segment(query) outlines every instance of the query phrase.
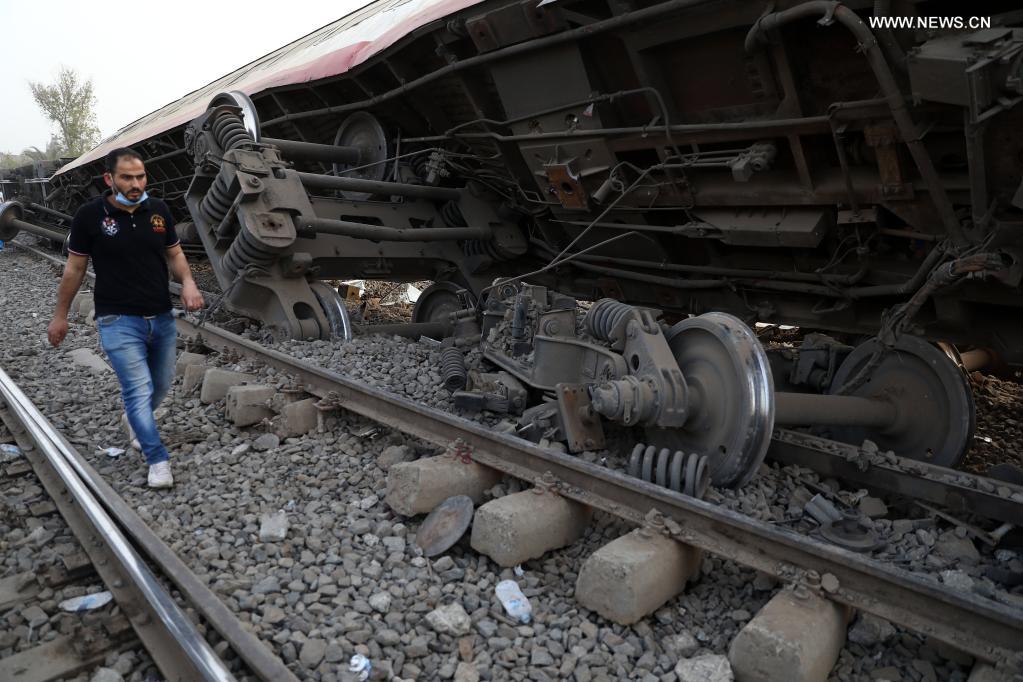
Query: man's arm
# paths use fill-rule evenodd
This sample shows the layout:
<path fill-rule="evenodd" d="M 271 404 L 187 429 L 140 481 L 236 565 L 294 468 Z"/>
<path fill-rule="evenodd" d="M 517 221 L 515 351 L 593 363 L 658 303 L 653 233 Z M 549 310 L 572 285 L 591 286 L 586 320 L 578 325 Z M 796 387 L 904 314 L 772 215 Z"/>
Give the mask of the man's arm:
<path fill-rule="evenodd" d="M 203 298 L 194 281 L 185 255 L 179 243 L 167 249 L 168 267 L 173 277 L 181 283 L 181 292 L 180 297 L 185 309 L 190 311 L 199 310 L 204 304 Z"/>
<path fill-rule="evenodd" d="M 73 298 L 78 291 L 85 277 L 89 259 L 87 255 L 69 254 L 58 290 L 57 301 L 53 318 L 48 327 L 48 339 L 55 348 L 63 341 L 68 331 L 67 315 Z"/>

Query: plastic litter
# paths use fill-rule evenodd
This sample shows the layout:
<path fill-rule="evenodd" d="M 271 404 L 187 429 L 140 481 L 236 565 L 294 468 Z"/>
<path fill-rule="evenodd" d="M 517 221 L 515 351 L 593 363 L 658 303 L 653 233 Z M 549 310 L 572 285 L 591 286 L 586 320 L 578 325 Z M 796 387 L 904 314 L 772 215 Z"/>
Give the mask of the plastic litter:
<path fill-rule="evenodd" d="M 350 660 L 349 666 L 348 670 L 356 676 L 352 679 L 362 682 L 369 679 L 372 669 L 371 661 L 365 656 L 361 654 L 355 654 Z"/>
<path fill-rule="evenodd" d="M 92 610 L 107 605 L 112 599 L 112 594 L 108 591 L 95 593 L 81 596 L 62 601 L 59 605 L 61 609 L 67 612 L 79 612 Z"/>
<path fill-rule="evenodd" d="M 412 303 L 416 303 L 423 292 L 412 284 L 408 284 L 401 297 L 403 302 Z"/>
<path fill-rule="evenodd" d="M 0 444 L 0 461 L 8 461 L 22 457 L 23 454 L 19 447 L 9 444 Z"/>
<path fill-rule="evenodd" d="M 525 572 L 524 571 L 521 566 L 521 564 L 520 564 L 513 567 L 513 573 L 518 577 L 523 577 Z"/>
<path fill-rule="evenodd" d="M 273 514 L 264 514 L 261 519 L 261 523 L 259 533 L 259 538 L 261 542 L 279 542 L 284 540 L 290 527 L 286 512 L 281 510 Z"/>
<path fill-rule="evenodd" d="M 507 614 L 511 617 L 518 620 L 524 624 L 528 624 L 531 620 L 532 609 L 529 600 L 521 591 L 517 583 L 512 580 L 503 580 L 497 584 L 495 591 L 496 595 L 501 602 Z"/>
<path fill-rule="evenodd" d="M 820 494 L 816 494 L 804 507 L 804 513 L 812 517 L 822 525 L 826 525 L 841 520 L 844 516 L 833 504 Z"/>
<path fill-rule="evenodd" d="M 114 458 L 118 457 L 123 454 L 124 454 L 125 450 L 121 448 L 113 447 L 108 447 L 98 451 L 102 454 L 105 454 L 107 457 Z"/>

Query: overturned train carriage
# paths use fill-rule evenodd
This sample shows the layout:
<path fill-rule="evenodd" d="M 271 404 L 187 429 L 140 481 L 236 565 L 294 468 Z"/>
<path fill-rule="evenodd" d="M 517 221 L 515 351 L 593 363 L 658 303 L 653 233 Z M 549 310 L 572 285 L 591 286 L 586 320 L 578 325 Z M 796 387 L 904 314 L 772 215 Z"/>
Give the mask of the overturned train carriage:
<path fill-rule="evenodd" d="M 417 306 L 417 320 L 437 319 L 472 298 L 480 300 L 497 279 L 528 274 L 528 281 L 585 299 L 607 297 L 660 309 L 677 318 L 710 310 L 728 311 L 745 320 L 783 323 L 872 336 L 887 327 L 929 338 L 995 349 L 1008 364 L 1023 364 L 1023 317 L 1018 314 L 1023 252 L 1023 13 L 1015 2 L 972 2 L 968 10 L 988 23 L 982 29 L 871 29 L 870 18 L 961 15 L 961 3 L 916 1 L 561 0 L 553 1 L 380 0 L 135 122 L 54 175 L 54 207 L 67 212 L 102 189 L 101 156 L 114 146 L 134 146 L 147 157 L 151 190 L 169 200 L 187 239 L 202 243 L 233 310 L 272 322 L 284 336 L 325 337 L 338 332 L 337 294 L 319 280 L 345 278 L 436 281 Z"/>

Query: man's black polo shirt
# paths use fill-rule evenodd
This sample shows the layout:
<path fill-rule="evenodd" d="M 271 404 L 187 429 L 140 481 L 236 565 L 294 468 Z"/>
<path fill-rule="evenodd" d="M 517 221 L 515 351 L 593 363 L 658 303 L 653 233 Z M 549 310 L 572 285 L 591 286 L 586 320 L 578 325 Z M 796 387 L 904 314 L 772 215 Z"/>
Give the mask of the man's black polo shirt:
<path fill-rule="evenodd" d="M 108 199 L 110 190 L 104 194 L 82 205 L 73 218 L 68 246 L 70 253 L 91 257 L 96 278 L 94 295 L 96 316 L 116 314 L 141 315 L 155 315 L 168 312 L 171 308 L 166 250 L 179 243 L 173 220 L 166 204 L 161 199 L 149 198 L 130 213 L 112 205 Z"/>

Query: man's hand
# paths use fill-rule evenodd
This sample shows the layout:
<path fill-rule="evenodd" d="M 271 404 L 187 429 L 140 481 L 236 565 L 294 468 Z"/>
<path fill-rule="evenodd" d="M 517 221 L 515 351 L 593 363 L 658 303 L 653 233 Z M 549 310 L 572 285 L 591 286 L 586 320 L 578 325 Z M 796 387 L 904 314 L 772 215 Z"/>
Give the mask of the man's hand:
<path fill-rule="evenodd" d="M 66 336 L 68 332 L 68 322 L 66 318 L 58 317 L 54 317 L 49 324 L 47 331 L 49 341 L 55 348 L 59 346 Z"/>
<path fill-rule="evenodd" d="M 201 309 L 204 305 L 204 300 L 195 283 L 194 280 L 189 279 L 182 284 L 180 298 L 183 305 L 186 311 L 196 311 Z"/>

